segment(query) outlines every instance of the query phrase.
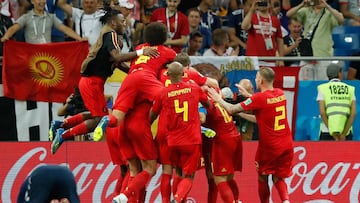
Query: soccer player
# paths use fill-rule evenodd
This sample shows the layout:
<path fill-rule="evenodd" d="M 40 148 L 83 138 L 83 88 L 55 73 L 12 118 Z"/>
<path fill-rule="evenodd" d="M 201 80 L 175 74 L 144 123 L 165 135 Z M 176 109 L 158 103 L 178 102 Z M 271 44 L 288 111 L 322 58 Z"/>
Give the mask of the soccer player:
<path fill-rule="evenodd" d="M 49 138 L 52 142 L 51 151 L 54 154 L 59 148 L 64 141 L 72 138 L 77 135 L 85 134 L 94 130 L 102 116 L 108 115 L 107 103 L 104 94 L 104 85 L 106 78 L 112 75 L 115 65 L 122 62 L 130 60 L 138 56 L 148 57 L 157 56 L 158 52 L 152 48 L 147 48 L 141 49 L 135 52 L 127 53 L 120 53 L 120 48 L 117 36 L 123 34 L 125 30 L 125 18 L 118 10 L 110 10 L 100 19 L 104 26 L 97 41 L 84 61 L 81 68 L 81 77 L 79 83 L 80 94 L 89 112 L 83 112 L 62 121 L 53 121 L 49 131 Z"/>
<path fill-rule="evenodd" d="M 159 161 L 162 165 L 162 174 L 161 178 L 160 189 L 162 197 L 162 202 L 170 202 L 171 190 L 171 185 L 170 183 L 173 172 L 173 165 L 170 160 L 169 150 L 169 146 L 167 144 L 167 135 L 166 131 L 167 118 L 165 112 L 161 110 L 159 117 L 157 133 L 155 139 L 157 148 L 158 146 Z M 184 74 L 182 79 L 184 83 L 190 80 L 194 81 L 198 86 L 206 85 L 211 87 L 218 88 L 218 84 L 217 80 L 210 78 L 204 76 L 190 66 L 190 60 L 189 56 L 185 53 L 180 53 L 175 57 L 174 61 L 178 62 L 182 64 L 184 68 L 183 69 Z M 170 85 L 171 81 L 167 69 L 164 69 L 160 76 L 160 80 L 166 87 Z M 181 177 L 175 175 L 173 182 L 173 189 L 176 188 L 177 183 L 180 181 Z M 215 132 L 210 129 L 206 129 L 208 134 L 210 132 L 214 134 Z"/>
<path fill-rule="evenodd" d="M 58 165 L 42 165 L 33 170 L 30 175 L 26 178 L 21 187 L 17 199 L 17 203 L 38 203 L 59 202 L 65 202 L 78 203 L 80 202 L 79 197 L 77 193 L 75 179 L 72 173 L 67 167 Z"/>
<path fill-rule="evenodd" d="M 211 107 L 207 108 L 207 112 L 206 121 L 204 125 L 216 131 L 216 136 L 212 140 L 212 152 L 211 156 L 212 162 L 213 173 L 216 186 L 219 193 L 224 202 L 228 203 L 239 202 L 239 190 L 236 183 L 234 179 L 234 171 L 241 171 L 242 167 L 242 142 L 241 137 L 234 123 L 231 115 L 218 103 L 212 100 L 212 104 Z"/>
<path fill-rule="evenodd" d="M 269 202 L 270 191 L 268 184 L 268 176 L 272 174 L 272 180 L 278 192 L 283 203 L 289 203 L 289 197 L 286 183 L 283 179 L 291 175 L 292 162 L 293 156 L 293 141 L 290 129 L 288 123 L 286 108 L 286 98 L 282 90 L 274 87 L 273 86 L 275 75 L 274 71 L 268 67 L 262 67 L 257 73 L 255 81 L 256 81 L 256 87 L 261 91 L 254 94 L 249 98 L 238 104 L 231 104 L 226 102 L 222 99 L 220 94 L 213 89 L 209 89 L 209 93 L 212 99 L 217 102 L 227 110 L 231 114 L 248 110 L 253 110 L 259 129 L 259 143 L 255 159 L 255 163 L 258 171 L 258 192 L 262 203 Z"/>
<path fill-rule="evenodd" d="M 190 82 L 183 82 L 183 65 L 177 62 L 173 62 L 168 67 L 168 74 L 172 83 L 163 90 L 161 94 L 154 102 L 150 115 L 152 122 L 161 112 L 165 112 L 167 124 L 167 143 L 169 147 L 170 159 L 172 163 L 177 163 L 176 167 L 182 169 L 183 178 L 179 183 L 174 198 L 174 202 L 181 202 L 187 195 L 192 187 L 192 183 L 195 173 L 198 168 L 199 161 L 201 156 L 201 142 L 200 121 L 198 107 L 198 103 L 200 102 L 207 107 L 210 105 L 207 96 L 198 85 Z"/>
<path fill-rule="evenodd" d="M 124 125 L 123 137 L 127 140 L 126 144 L 120 142 L 121 147 L 124 154 L 135 152 L 137 156 L 136 158 L 125 155 L 128 161 L 130 172 L 133 176 L 132 180 L 128 184 L 126 190 L 114 199 L 119 202 L 126 202 L 133 196 L 137 196 L 142 188 L 144 188 L 147 183 L 155 173 L 156 169 L 157 152 L 151 131 L 151 125 L 148 116 L 153 101 L 156 95 L 160 93 L 163 88 L 163 84 L 158 79 L 161 69 L 165 68 L 165 65 L 173 61 L 176 55 L 175 51 L 163 45 L 167 38 L 167 31 L 164 24 L 157 22 L 147 24 L 144 33 L 146 43 L 138 46 L 136 50 L 148 47 L 154 47 L 160 55 L 156 57 L 141 56 L 131 61 L 128 77 L 126 77 L 121 86 L 113 108 L 112 114 L 103 117 L 99 124 L 94 131 L 94 141 L 100 140 L 105 132 L 107 127 L 114 127 Z M 141 160 L 142 171 L 137 174 L 138 168 L 138 159 Z M 140 120 L 143 122 L 138 122 Z"/>

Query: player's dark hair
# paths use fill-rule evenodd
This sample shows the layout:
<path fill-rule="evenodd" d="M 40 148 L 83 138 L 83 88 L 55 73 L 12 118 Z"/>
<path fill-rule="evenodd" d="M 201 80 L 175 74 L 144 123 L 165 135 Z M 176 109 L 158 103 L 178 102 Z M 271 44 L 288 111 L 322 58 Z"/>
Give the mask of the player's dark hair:
<path fill-rule="evenodd" d="M 159 22 L 154 22 L 150 23 L 145 27 L 144 34 L 145 41 L 151 45 L 152 46 L 160 45 L 164 44 L 167 39 L 167 30 L 164 24 L 163 24 Z"/>
<path fill-rule="evenodd" d="M 111 7 L 106 7 L 104 8 L 105 12 L 105 15 L 103 16 L 99 19 L 100 21 L 103 25 L 109 22 L 116 16 L 119 14 L 121 14 L 121 12 L 119 10 L 111 9 Z"/>

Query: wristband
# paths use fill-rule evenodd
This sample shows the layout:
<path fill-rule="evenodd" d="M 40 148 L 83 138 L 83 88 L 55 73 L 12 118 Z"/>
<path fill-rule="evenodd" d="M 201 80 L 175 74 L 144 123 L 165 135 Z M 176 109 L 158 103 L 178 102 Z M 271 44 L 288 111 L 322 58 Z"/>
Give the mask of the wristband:
<path fill-rule="evenodd" d="M 143 49 L 139 49 L 141 50 L 136 50 L 136 55 L 138 56 L 143 55 L 144 51 Z"/>

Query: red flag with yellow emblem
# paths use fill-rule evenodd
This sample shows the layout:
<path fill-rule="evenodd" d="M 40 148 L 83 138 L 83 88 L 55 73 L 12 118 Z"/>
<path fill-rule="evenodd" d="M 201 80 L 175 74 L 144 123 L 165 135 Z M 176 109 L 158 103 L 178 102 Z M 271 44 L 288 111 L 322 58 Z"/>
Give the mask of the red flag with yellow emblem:
<path fill-rule="evenodd" d="M 68 42 L 41 44 L 31 44 L 22 42 L 8 41 L 4 44 L 3 71 L 3 87 L 5 96 L 19 100 L 26 100 L 52 102 L 64 102 L 68 96 L 72 93 L 80 78 L 80 71 L 81 65 L 88 53 L 88 42 Z"/>

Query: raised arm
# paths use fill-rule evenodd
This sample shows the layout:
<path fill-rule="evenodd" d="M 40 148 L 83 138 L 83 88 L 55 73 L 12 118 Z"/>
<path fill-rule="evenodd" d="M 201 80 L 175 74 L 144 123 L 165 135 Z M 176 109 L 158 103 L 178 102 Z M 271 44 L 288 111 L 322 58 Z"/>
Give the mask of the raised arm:
<path fill-rule="evenodd" d="M 58 0 L 57 6 L 58 6 L 63 10 L 64 10 L 65 13 L 70 17 L 72 17 L 72 11 L 73 9 L 71 5 L 67 4 L 66 0 Z"/>
<path fill-rule="evenodd" d="M 243 22 L 241 24 L 241 28 L 244 30 L 249 30 L 251 27 L 251 21 L 253 13 L 256 11 L 256 2 L 257 1 L 253 0 L 251 7 L 243 20 Z"/>
<path fill-rule="evenodd" d="M 236 104 L 234 105 L 227 102 L 223 100 L 221 94 L 216 91 L 215 89 L 211 88 L 209 88 L 208 93 L 209 91 L 209 96 L 216 102 L 217 102 L 228 111 L 228 113 L 232 114 L 240 112 L 244 110 L 241 106 L 242 105 Z"/>

